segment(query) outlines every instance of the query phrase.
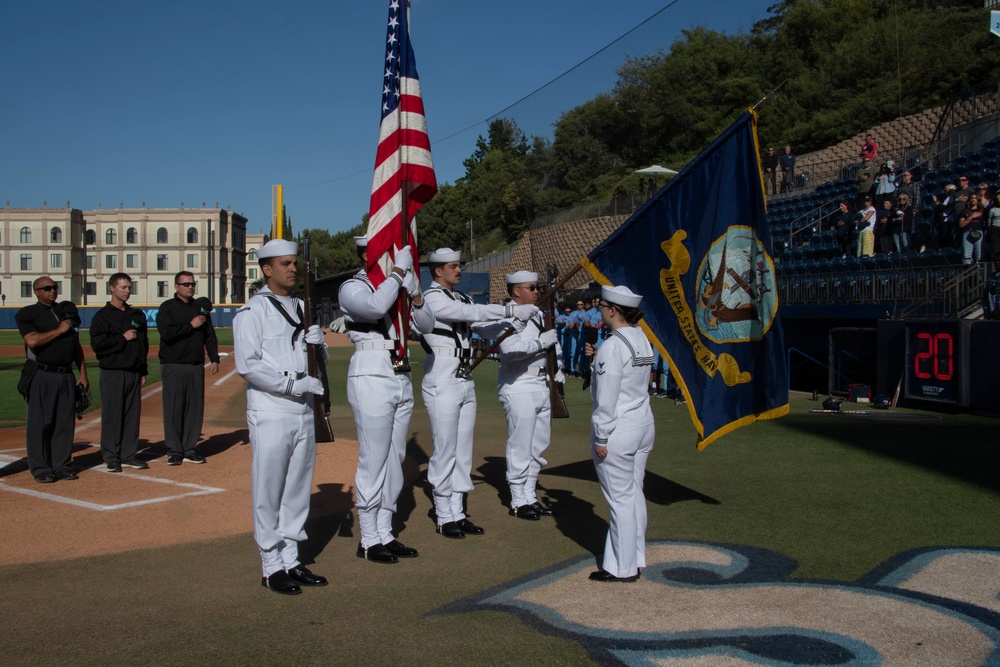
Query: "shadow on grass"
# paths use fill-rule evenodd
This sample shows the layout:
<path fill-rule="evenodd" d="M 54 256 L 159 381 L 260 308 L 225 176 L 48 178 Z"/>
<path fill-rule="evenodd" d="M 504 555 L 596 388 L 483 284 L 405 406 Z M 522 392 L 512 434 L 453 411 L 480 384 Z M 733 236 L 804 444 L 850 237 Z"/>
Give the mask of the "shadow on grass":
<path fill-rule="evenodd" d="M 839 444 L 950 476 L 996 492 L 1000 490 L 1000 447 L 997 436 L 1000 423 L 987 421 L 983 418 L 960 415 L 946 416 L 939 421 L 878 421 L 824 414 L 790 414 L 777 423 L 783 428 L 793 430 L 821 440 L 834 440 Z"/>
<path fill-rule="evenodd" d="M 314 493 L 311 498 L 310 516 L 305 527 L 308 538 L 299 545 L 300 559 L 304 565 L 314 564 L 316 559 L 335 536 L 352 539 L 354 535 L 353 501 L 351 487 L 339 484 L 320 484 L 318 492 Z"/>
<path fill-rule="evenodd" d="M 397 509 L 393 519 L 393 531 L 395 535 L 400 536 L 404 530 L 413 512 L 416 508 L 416 489 L 419 488 L 430 501 L 433 509 L 432 490 L 427 480 L 426 471 L 421 469 L 429 462 L 429 456 L 418 442 L 418 434 L 415 433 L 407 442 L 405 458 L 403 462 L 403 488 L 397 501 Z M 429 516 L 433 520 L 433 510 Z"/>

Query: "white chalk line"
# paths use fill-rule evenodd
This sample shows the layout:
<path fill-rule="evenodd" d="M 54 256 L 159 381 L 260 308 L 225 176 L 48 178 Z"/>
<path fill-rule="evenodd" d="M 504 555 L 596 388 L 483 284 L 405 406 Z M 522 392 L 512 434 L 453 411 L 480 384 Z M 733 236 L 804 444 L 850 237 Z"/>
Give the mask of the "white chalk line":
<path fill-rule="evenodd" d="M 37 498 L 71 505 L 96 511 L 109 511 L 175 500 L 190 497 L 207 495 L 226 491 L 221 488 L 211 487 L 164 478 L 160 478 L 124 472 L 120 473 L 111 473 L 100 467 L 96 467 L 89 470 L 127 479 L 169 485 L 193 490 L 188 492 L 110 505 L 95 503 L 64 497 L 52 493 L 12 486 L 0 479 L 0 490 L 8 491 Z M 24 458 L 5 455 L 0 455 L 0 462 L 6 462 L 0 469 Z"/>

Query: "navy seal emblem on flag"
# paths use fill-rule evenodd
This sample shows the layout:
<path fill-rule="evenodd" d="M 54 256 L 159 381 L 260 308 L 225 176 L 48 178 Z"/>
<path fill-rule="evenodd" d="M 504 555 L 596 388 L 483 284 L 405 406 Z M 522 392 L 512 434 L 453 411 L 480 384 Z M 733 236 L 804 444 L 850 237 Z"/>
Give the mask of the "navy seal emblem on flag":
<path fill-rule="evenodd" d="M 773 262 L 752 227 L 731 225 L 712 245 L 703 258 L 698 274 L 696 308 L 698 329 L 705 337 L 717 343 L 731 343 L 761 340 L 770 328 L 777 312 L 776 288 Z"/>

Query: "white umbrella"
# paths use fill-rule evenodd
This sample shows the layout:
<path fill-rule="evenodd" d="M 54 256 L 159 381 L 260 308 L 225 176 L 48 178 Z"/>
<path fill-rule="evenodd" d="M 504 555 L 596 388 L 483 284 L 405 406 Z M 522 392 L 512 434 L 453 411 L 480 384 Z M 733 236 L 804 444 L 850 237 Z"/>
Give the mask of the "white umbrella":
<path fill-rule="evenodd" d="M 672 176 L 677 174 L 677 171 L 657 165 L 652 165 L 642 169 L 635 170 L 635 173 L 645 174 L 666 175 Z"/>

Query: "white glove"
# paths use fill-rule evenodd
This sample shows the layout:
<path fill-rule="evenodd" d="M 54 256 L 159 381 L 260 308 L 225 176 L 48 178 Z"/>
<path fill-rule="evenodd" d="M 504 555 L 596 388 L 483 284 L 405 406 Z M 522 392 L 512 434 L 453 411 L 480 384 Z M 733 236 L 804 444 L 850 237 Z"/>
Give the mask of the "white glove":
<path fill-rule="evenodd" d="M 413 257 L 411 248 L 408 244 L 395 253 L 394 268 L 398 268 L 405 273 L 409 269 L 413 267 Z"/>
<path fill-rule="evenodd" d="M 413 271 L 407 271 L 404 276 L 402 286 L 412 299 L 413 298 L 420 293 L 420 287 Z"/>
<path fill-rule="evenodd" d="M 514 318 L 526 322 L 541 311 L 535 305 L 515 305 L 512 310 Z"/>
<path fill-rule="evenodd" d="M 565 383 L 565 376 L 562 370 L 557 370 L 554 376 L 554 381 L 558 383 Z"/>
<path fill-rule="evenodd" d="M 556 344 L 558 336 L 554 330 L 543 331 L 539 336 L 538 340 L 541 345 L 541 349 L 548 349 Z"/>
<path fill-rule="evenodd" d="M 309 393 L 321 396 L 324 394 L 322 382 L 318 379 L 311 376 L 307 376 L 293 382 L 291 390 L 291 394 L 295 396 L 300 396 Z"/>
<path fill-rule="evenodd" d="M 319 326 L 314 324 L 307 329 L 305 333 L 305 343 L 313 345 L 319 345 L 324 343 L 324 336 Z"/>

